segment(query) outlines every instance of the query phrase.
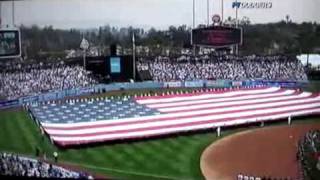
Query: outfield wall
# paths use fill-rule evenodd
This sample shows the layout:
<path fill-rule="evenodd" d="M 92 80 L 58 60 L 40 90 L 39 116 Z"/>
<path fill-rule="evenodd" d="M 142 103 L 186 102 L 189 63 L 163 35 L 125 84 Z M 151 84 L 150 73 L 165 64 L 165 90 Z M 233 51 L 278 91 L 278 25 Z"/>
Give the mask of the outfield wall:
<path fill-rule="evenodd" d="M 54 91 L 32 96 L 22 97 L 16 100 L 0 101 L 0 109 L 4 109 L 18 107 L 27 104 L 58 100 L 65 98 L 91 94 L 98 93 L 114 91 L 119 90 L 142 89 L 148 89 L 171 88 L 199 88 L 203 87 L 218 88 L 242 87 L 249 86 L 256 86 L 258 85 L 283 87 L 288 88 L 300 88 L 305 86 L 308 82 L 282 81 L 276 81 L 254 80 L 239 81 L 223 80 L 201 80 L 197 81 L 187 81 L 183 82 L 179 81 L 171 82 L 155 82 L 151 81 L 131 83 L 123 83 L 103 84 L 99 84 L 94 86 L 82 88 L 78 88 L 65 90 Z"/>

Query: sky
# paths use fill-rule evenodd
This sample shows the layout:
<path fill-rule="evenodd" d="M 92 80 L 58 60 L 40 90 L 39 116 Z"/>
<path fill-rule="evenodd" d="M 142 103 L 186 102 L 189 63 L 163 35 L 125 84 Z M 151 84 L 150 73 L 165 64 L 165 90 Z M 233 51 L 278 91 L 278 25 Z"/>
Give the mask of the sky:
<path fill-rule="evenodd" d="M 309 54 L 309 63 L 314 67 L 316 67 L 320 65 L 320 55 L 318 54 Z M 300 55 L 296 57 L 301 61 L 303 65 L 306 65 L 307 63 L 307 56 L 306 54 L 302 54 L 304 55 Z"/>
<path fill-rule="evenodd" d="M 63 29 L 76 28 L 96 28 L 100 26 L 109 25 L 119 27 L 133 26 L 147 29 L 153 27 L 160 29 L 165 29 L 172 25 L 183 25 L 192 26 L 192 8 L 193 0 L 24 0 L 15 2 L 15 24 L 19 25 L 23 24 L 27 26 L 35 24 L 40 26 L 51 25 L 55 28 Z M 293 21 L 300 23 L 304 21 L 313 22 L 320 22 L 320 11 L 317 10 L 320 6 L 320 0 L 238 0 L 238 2 L 272 2 L 272 9 L 238 9 L 239 18 L 245 16 L 249 17 L 252 23 L 259 23 L 276 22 L 285 19 L 287 13 Z M 196 13 L 195 20 L 196 24 L 207 24 L 207 0 L 195 0 Z M 12 2 L 1 2 L 1 15 L 2 25 L 12 24 Z M 222 0 L 209 0 L 209 5 L 210 23 L 212 14 L 217 14 L 221 15 Z M 232 2 L 237 0 L 224 0 L 224 17 L 235 17 L 235 9 L 232 9 Z"/>

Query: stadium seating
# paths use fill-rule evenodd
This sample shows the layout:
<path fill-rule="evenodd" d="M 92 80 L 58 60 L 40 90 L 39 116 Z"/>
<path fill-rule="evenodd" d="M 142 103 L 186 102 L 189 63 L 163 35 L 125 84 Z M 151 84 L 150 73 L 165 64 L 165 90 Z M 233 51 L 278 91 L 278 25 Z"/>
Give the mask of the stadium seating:
<path fill-rule="evenodd" d="M 35 64 L 31 66 L 27 66 L 16 69 L 8 69 L 10 70 L 2 69 L 0 72 L 0 98 L 4 98 L 10 100 L 19 98 L 24 96 L 35 95 L 54 90 L 68 89 L 89 86 L 98 82 L 91 76 L 89 71 L 87 71 L 79 66 L 69 66 L 62 64 L 55 64 L 44 66 L 41 64 Z"/>
<path fill-rule="evenodd" d="M 0 175 L 8 176 L 21 177 L 45 178 L 66 178 L 79 179 L 77 178 L 84 179 L 92 179 L 92 176 L 86 174 L 82 172 L 78 172 L 54 165 L 34 159 L 8 153 L 1 153 L 0 156 Z"/>
<path fill-rule="evenodd" d="M 222 79 L 225 80 L 246 80 L 255 79 L 268 80 L 291 81 L 305 81 L 307 78 L 302 63 L 295 58 L 285 56 L 212 56 L 204 56 L 180 58 L 168 57 L 140 58 L 137 63 L 137 68 L 141 80 L 151 80 L 163 82 L 168 81 L 210 80 Z M 62 63 L 60 64 L 52 64 L 48 65 L 38 64 L 34 64 L 26 66 L 17 66 L 16 68 L 8 67 L 0 70 L 0 98 L 10 100 L 16 99 L 21 97 L 35 95 L 54 90 L 68 89 L 91 86 L 98 83 L 97 79 L 92 77 L 91 73 L 79 66 L 68 66 Z"/>
<path fill-rule="evenodd" d="M 301 62 L 294 57 L 284 56 L 257 56 L 254 55 L 250 56 L 211 56 L 209 59 L 208 56 L 188 57 L 181 60 L 181 58 L 156 57 L 147 59 L 142 57 L 137 64 L 137 67 L 140 72 L 149 70 L 154 80 L 163 82 L 166 81 L 182 81 L 207 79 L 216 80 L 214 79 L 235 80 L 257 79 L 268 80 L 302 81 L 307 80 L 307 77 Z"/>

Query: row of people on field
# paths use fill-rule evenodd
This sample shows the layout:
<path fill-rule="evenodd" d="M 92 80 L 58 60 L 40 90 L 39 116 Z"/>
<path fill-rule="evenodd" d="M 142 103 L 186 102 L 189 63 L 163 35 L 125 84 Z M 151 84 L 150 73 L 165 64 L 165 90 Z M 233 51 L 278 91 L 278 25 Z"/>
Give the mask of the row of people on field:
<path fill-rule="evenodd" d="M 278 177 L 262 176 L 264 177 L 251 176 L 242 174 L 238 174 L 236 179 L 239 180 L 293 180 L 293 178 L 287 177 L 280 178 Z"/>

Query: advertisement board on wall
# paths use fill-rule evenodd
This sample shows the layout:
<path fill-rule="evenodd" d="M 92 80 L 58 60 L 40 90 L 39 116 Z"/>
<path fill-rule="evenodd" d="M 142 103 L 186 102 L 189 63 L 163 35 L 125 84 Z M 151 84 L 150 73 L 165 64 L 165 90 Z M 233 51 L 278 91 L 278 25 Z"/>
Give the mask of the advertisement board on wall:
<path fill-rule="evenodd" d="M 46 101 L 53 100 L 57 99 L 56 93 L 47 93 L 43 95 L 43 100 Z"/>
<path fill-rule="evenodd" d="M 78 92 L 79 94 L 79 95 L 93 93 L 94 91 L 94 89 L 92 88 L 81 88 L 81 90 L 80 88 Z"/>
<path fill-rule="evenodd" d="M 243 82 L 241 81 L 233 81 L 232 84 L 233 87 L 237 87 L 242 86 Z"/>
<path fill-rule="evenodd" d="M 218 82 L 216 81 L 206 81 L 206 86 L 209 87 L 219 87 L 220 86 Z"/>
<path fill-rule="evenodd" d="M 204 83 L 207 87 L 224 88 L 228 88 L 232 85 L 247 86 L 266 85 L 271 86 L 278 86 L 290 88 L 295 88 L 305 86 L 308 82 L 295 82 L 273 81 L 266 81 L 262 80 L 250 81 L 235 81 L 233 82 L 229 80 L 217 80 L 213 81 L 197 81 L 175 82 L 168 82 L 164 83 L 156 82 L 149 82 L 127 83 L 101 84 L 94 87 L 80 88 L 69 90 L 65 90 L 48 93 L 42 94 L 37 96 L 33 96 L 23 97 L 16 100 L 0 101 L 0 108 L 4 109 L 5 108 L 16 107 L 23 104 L 35 102 L 39 102 L 51 100 L 57 100 L 66 97 L 70 97 L 79 95 L 83 95 L 87 94 L 92 93 L 97 89 L 104 89 L 107 93 L 107 91 L 118 90 L 122 87 L 126 89 L 147 88 L 161 88 L 172 87 L 204 87 Z"/>
<path fill-rule="evenodd" d="M 186 81 L 185 83 L 185 87 L 203 87 L 204 84 L 203 81 Z"/>
<path fill-rule="evenodd" d="M 21 105 L 22 104 L 34 102 L 38 102 L 39 100 L 39 96 L 30 96 L 26 97 L 23 97 L 19 99 Z"/>
<path fill-rule="evenodd" d="M 182 87 L 182 82 L 178 81 L 180 82 L 164 82 L 164 86 L 165 88 L 168 87 Z"/>
<path fill-rule="evenodd" d="M 19 100 L 11 100 L 7 101 L 1 101 L 0 104 L 0 109 L 6 108 L 15 107 L 19 105 Z"/>

